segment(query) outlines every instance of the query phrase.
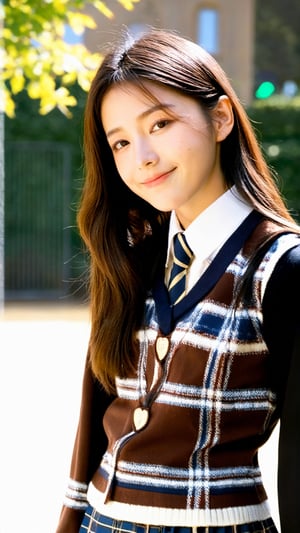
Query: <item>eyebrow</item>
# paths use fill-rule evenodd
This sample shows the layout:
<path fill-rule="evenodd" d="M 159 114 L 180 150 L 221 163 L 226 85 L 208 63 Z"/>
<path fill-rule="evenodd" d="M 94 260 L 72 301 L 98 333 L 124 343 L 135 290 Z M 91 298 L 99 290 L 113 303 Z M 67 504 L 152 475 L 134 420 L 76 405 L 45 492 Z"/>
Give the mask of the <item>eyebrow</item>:
<path fill-rule="evenodd" d="M 139 121 L 142 120 L 151 114 L 158 110 L 168 110 L 175 106 L 172 104 L 163 103 L 159 103 L 152 106 L 141 113 L 137 118 Z M 115 127 L 107 132 L 106 136 L 108 138 L 114 134 L 117 133 L 122 130 L 122 127 Z"/>

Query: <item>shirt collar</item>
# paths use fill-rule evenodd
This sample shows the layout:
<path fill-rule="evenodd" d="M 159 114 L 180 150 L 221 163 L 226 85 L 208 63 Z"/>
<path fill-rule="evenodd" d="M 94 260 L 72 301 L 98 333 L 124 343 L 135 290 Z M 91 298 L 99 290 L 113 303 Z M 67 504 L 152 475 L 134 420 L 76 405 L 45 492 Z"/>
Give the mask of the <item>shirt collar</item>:
<path fill-rule="evenodd" d="M 221 247 L 249 214 L 253 208 L 244 201 L 238 193 L 234 186 L 223 194 L 201 213 L 196 218 L 188 227 L 184 232 L 188 244 L 197 260 L 202 261 L 210 257 L 215 251 Z M 172 261 L 173 255 L 173 236 L 182 229 L 174 211 L 172 211 L 170 219 L 167 258 L 167 265 Z"/>

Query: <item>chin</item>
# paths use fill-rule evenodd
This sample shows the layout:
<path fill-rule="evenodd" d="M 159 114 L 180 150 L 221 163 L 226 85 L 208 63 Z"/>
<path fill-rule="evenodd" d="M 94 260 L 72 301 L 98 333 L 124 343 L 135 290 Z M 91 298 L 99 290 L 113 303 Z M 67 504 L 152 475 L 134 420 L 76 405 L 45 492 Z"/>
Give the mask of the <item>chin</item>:
<path fill-rule="evenodd" d="M 159 211 L 166 213 L 170 212 L 175 208 L 173 207 L 169 207 L 158 205 L 156 205 L 152 204 L 154 208 L 158 210 Z"/>

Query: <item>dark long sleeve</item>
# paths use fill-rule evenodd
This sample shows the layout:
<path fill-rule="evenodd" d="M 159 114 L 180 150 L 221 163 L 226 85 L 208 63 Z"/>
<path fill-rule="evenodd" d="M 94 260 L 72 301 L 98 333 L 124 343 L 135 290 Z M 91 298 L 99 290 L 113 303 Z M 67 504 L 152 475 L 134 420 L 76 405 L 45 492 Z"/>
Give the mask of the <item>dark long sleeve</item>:
<path fill-rule="evenodd" d="M 300 469 L 300 434 L 299 430 L 300 412 L 300 245 L 285 254 L 278 263 L 267 286 L 264 301 L 264 314 L 265 338 L 272 354 L 272 375 L 279 394 L 281 409 L 278 466 L 278 488 L 279 510 L 282 533 L 299 533 L 300 529 L 299 489 Z"/>

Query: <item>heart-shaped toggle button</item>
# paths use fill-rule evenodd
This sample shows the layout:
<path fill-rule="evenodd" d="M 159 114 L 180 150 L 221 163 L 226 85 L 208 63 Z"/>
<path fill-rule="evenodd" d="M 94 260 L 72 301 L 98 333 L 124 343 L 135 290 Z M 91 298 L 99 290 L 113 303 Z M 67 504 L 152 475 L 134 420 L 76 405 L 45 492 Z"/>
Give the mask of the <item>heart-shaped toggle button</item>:
<path fill-rule="evenodd" d="M 149 418 L 149 412 L 147 408 L 138 407 L 134 410 L 133 417 L 133 421 L 135 430 L 138 431 L 142 429 L 147 425 Z"/>
<path fill-rule="evenodd" d="M 165 358 L 169 350 L 169 347 L 170 343 L 168 338 L 166 337 L 158 337 L 156 340 L 155 348 L 156 350 L 156 354 L 159 361 L 163 361 Z"/>

